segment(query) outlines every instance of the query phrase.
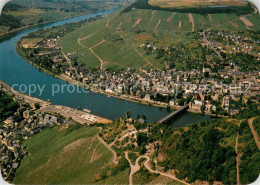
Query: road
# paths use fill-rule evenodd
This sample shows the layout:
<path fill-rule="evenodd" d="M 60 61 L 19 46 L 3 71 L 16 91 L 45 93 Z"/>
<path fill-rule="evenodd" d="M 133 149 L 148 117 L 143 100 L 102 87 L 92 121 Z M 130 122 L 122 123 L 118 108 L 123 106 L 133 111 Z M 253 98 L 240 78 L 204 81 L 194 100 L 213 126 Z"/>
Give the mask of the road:
<path fill-rule="evenodd" d="M 111 146 L 108 145 L 110 144 L 108 144 L 99 136 L 97 136 L 97 137 L 101 143 L 105 145 L 106 148 L 110 150 L 113 154 L 113 162 L 114 164 L 118 164 L 117 155 L 117 153 L 113 150 Z"/>
<path fill-rule="evenodd" d="M 259 137 L 256 131 L 253 126 L 253 122 L 255 118 L 251 118 L 248 120 L 248 124 L 251 130 L 253 136 L 256 144 L 260 152 L 260 144 Z"/>
<path fill-rule="evenodd" d="M 70 117 L 75 121 L 81 124 L 86 124 L 84 123 L 91 124 L 92 124 L 96 122 L 101 123 L 111 123 L 112 121 L 92 114 L 87 113 L 91 116 L 89 116 L 90 120 L 82 118 L 81 117 L 74 114 L 75 113 L 75 109 L 69 107 L 53 105 L 49 102 L 39 99 L 23 94 L 13 89 L 9 85 L 4 82 L 0 80 L 0 84 L 9 95 L 15 95 L 17 98 L 22 99 L 27 103 L 31 105 L 31 107 L 34 107 L 35 103 L 39 103 L 41 108 L 40 107 L 40 111 L 47 112 L 49 111 L 57 113 L 65 117 Z M 55 107 L 61 107 L 69 109 L 70 109 L 74 112 L 68 112 L 61 110 Z M 77 113 L 84 114 L 88 114 L 84 112 L 77 110 Z M 97 121 L 91 120 L 95 118 L 95 119 Z"/>
<path fill-rule="evenodd" d="M 140 170 L 140 167 L 138 163 L 139 161 L 142 157 L 143 156 L 138 157 L 135 162 L 135 164 L 132 164 L 128 156 L 128 152 L 129 151 L 125 152 L 125 157 L 128 161 L 130 165 L 130 169 L 129 180 L 129 185 L 133 185 L 133 176 L 136 172 Z"/>
<path fill-rule="evenodd" d="M 175 175 L 170 174 L 162 172 L 161 172 L 158 170 L 154 170 L 150 167 L 149 163 L 150 161 L 150 157 L 145 155 L 141 156 L 139 156 L 136 160 L 134 166 L 131 162 L 128 156 L 128 152 L 125 152 L 125 157 L 128 161 L 130 165 L 131 169 L 129 176 L 129 185 L 133 185 L 133 175 L 140 170 L 139 160 L 142 158 L 144 158 L 147 160 L 144 163 L 145 168 L 150 172 L 153 173 L 159 174 L 161 175 L 172 179 L 187 185 L 189 185 L 188 183 L 175 177 Z"/>
<path fill-rule="evenodd" d="M 109 19 L 106 24 L 106 28 L 107 27 L 114 30 L 125 42 L 125 43 L 137 52 L 140 56 L 140 58 L 141 56 L 143 60 L 148 64 L 159 71 L 161 71 L 161 69 L 159 69 L 159 68 L 155 66 L 144 57 L 137 49 L 132 47 L 131 44 L 129 44 L 125 38 L 119 33 L 119 31 L 114 28 L 110 26 L 109 25 Z"/>
<path fill-rule="evenodd" d="M 223 57 L 221 55 L 213 46 L 209 40 L 208 42 L 206 35 L 205 36 L 205 31 L 203 31 L 203 34 L 204 40 L 213 51 L 214 49 L 214 51 L 219 57 L 223 62 Z"/>
<path fill-rule="evenodd" d="M 4 82 L 0 80 L 0 85 L 3 86 L 5 91 L 10 95 L 14 95 L 18 98 L 22 98 L 25 102 L 29 104 L 30 104 L 33 108 L 35 103 L 40 103 L 40 106 L 45 107 L 49 105 L 51 103 L 40 99 L 39 99 L 26 95 L 15 90 L 7 84 Z"/>
<path fill-rule="evenodd" d="M 71 61 L 67 55 L 61 50 L 61 52 L 66 60 L 68 64 L 69 65 L 71 70 L 75 71 L 76 75 L 79 76 L 79 75 L 76 69 L 72 66 Z"/>
<path fill-rule="evenodd" d="M 103 70 L 104 61 L 91 49 L 93 48 L 90 48 L 84 45 L 80 42 L 82 39 L 78 38 L 78 44 L 83 47 L 90 50 L 93 55 L 97 57 L 96 58 L 100 61 L 100 69 Z M 92 35 L 96 33 L 94 33 L 84 38 L 85 39 L 90 37 Z"/>
<path fill-rule="evenodd" d="M 41 111 L 46 112 L 54 112 L 59 114 L 65 117 L 70 118 L 70 117 L 75 121 L 81 124 L 85 124 L 85 123 L 89 124 L 93 124 L 94 123 L 90 121 L 79 117 L 77 116 L 73 116 L 73 114 L 72 113 L 68 113 L 63 111 L 56 108 L 54 107 L 56 106 L 50 105 L 42 109 L 41 110 Z"/>

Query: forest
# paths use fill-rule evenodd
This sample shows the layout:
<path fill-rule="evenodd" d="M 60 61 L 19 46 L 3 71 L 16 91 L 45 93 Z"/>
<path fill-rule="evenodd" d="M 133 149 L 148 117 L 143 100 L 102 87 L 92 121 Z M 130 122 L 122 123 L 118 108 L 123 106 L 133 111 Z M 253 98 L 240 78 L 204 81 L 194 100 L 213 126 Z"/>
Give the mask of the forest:
<path fill-rule="evenodd" d="M 10 26 L 10 30 L 11 30 L 21 27 L 23 25 L 19 19 L 14 17 L 15 16 L 10 15 L 2 14 L 0 18 L 0 26 Z"/>
<path fill-rule="evenodd" d="M 0 90 L 0 122 L 4 121 L 4 120 L 13 115 L 13 114 L 17 109 L 19 106 L 19 104 L 17 102 L 13 101 L 12 97 L 8 96 L 4 91 Z"/>
<path fill-rule="evenodd" d="M 178 12 L 187 13 L 193 13 L 202 14 L 207 15 L 205 14 L 224 13 L 228 13 L 226 14 L 234 13 L 239 15 L 244 14 L 249 14 L 253 12 L 254 10 L 250 3 L 249 3 L 245 6 L 237 6 L 217 7 L 204 7 L 194 8 L 190 7 L 184 8 L 164 8 L 157 6 L 153 6 L 148 3 L 148 0 L 137 0 L 136 2 L 127 7 L 123 10 L 122 10 L 121 14 L 131 11 L 133 8 L 142 9 L 148 9 L 164 11 Z"/>

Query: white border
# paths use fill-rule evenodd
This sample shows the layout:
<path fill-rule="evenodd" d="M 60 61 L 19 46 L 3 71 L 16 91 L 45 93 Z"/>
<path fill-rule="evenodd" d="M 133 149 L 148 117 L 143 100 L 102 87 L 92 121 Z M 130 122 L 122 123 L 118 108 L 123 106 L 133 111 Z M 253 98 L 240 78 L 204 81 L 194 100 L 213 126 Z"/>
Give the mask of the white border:
<path fill-rule="evenodd" d="M 0 0 L 0 14 L 1 16 L 2 9 L 7 2 L 12 1 L 10 0 Z"/>
<path fill-rule="evenodd" d="M 253 3 L 258 9 L 259 14 L 260 12 L 260 0 L 247 0 Z M 1 15 L 2 9 L 7 2 L 12 1 L 10 0 L 0 0 L 0 13 Z"/>
<path fill-rule="evenodd" d="M 258 9 L 259 14 L 260 12 L 260 0 L 247 0 L 253 3 Z M 12 1 L 10 0 L 0 0 L 0 14 L 1 16 L 2 9 L 7 2 Z M 1 170 L 0 173 L 0 185 L 11 185 L 5 181 L 4 180 L 2 177 Z M 250 185 L 259 185 L 260 183 L 260 175 L 257 180 L 253 183 Z"/>

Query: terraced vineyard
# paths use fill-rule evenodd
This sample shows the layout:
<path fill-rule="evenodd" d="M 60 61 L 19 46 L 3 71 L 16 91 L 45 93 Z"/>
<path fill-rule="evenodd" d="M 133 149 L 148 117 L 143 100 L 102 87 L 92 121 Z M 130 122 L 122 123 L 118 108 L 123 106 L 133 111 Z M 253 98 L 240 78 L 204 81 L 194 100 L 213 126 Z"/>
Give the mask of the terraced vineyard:
<path fill-rule="evenodd" d="M 69 53 L 79 57 L 79 61 L 84 63 L 89 68 L 101 67 L 106 69 L 119 70 L 125 69 L 129 67 L 138 69 L 140 68 L 162 70 L 165 66 L 165 61 L 156 59 L 153 48 L 150 52 L 138 46 L 152 41 L 156 48 L 166 47 L 181 41 L 188 44 L 192 44 L 195 46 L 192 50 L 202 49 L 198 45 L 200 44 L 198 37 L 198 31 L 204 30 L 208 31 L 213 30 L 224 30 L 232 32 L 243 31 L 255 31 L 260 29 L 259 16 L 257 12 L 242 17 L 235 14 L 225 14 L 223 13 L 206 15 L 187 13 L 141 9 L 133 9 L 125 13 L 121 14 L 122 9 L 112 14 L 107 17 L 79 28 L 63 37 L 59 42 L 65 53 Z"/>
<path fill-rule="evenodd" d="M 126 184 L 128 179 L 128 169 L 115 173 L 108 178 L 102 177 L 102 173 L 106 173 L 109 168 L 113 169 L 114 165 L 111 165 L 112 157 L 110 151 L 102 144 L 101 144 L 97 138 L 97 129 L 95 128 L 74 127 L 69 128 L 63 127 L 56 127 L 44 130 L 44 131 L 32 138 L 26 141 L 28 148 L 29 155 L 24 158 L 14 180 L 15 183 L 31 184 L 35 184 L 39 183 L 39 178 L 42 184 L 56 184 L 60 183 L 71 184 L 82 184 L 105 183 L 112 184 L 114 179 L 118 180 L 122 183 Z"/>

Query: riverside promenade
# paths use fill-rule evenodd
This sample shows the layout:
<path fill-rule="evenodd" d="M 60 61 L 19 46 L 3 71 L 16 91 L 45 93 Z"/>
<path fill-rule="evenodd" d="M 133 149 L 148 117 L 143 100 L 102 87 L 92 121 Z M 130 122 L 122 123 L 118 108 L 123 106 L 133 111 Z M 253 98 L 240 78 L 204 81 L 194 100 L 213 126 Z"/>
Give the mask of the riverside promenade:
<path fill-rule="evenodd" d="M 94 115 L 77 109 L 64 106 L 60 105 L 52 105 L 51 102 L 46 101 L 36 98 L 27 95 L 19 92 L 15 90 L 7 84 L 4 82 L 0 80 L 0 88 L 11 96 L 13 96 L 17 99 L 21 100 L 29 104 L 31 107 L 35 109 L 35 104 L 39 102 L 40 108 L 41 109 L 37 110 L 37 111 L 49 113 L 53 112 L 54 113 L 60 114 L 62 116 L 66 118 L 70 118 L 77 122 L 81 124 L 89 124 L 102 123 L 106 124 L 108 123 L 112 123 L 112 120 L 111 120 Z"/>

